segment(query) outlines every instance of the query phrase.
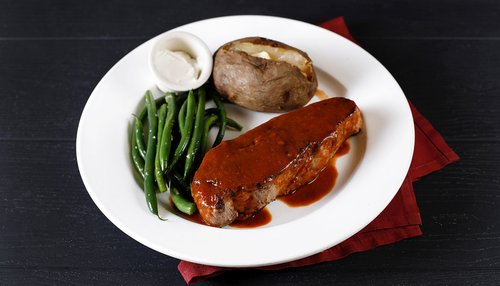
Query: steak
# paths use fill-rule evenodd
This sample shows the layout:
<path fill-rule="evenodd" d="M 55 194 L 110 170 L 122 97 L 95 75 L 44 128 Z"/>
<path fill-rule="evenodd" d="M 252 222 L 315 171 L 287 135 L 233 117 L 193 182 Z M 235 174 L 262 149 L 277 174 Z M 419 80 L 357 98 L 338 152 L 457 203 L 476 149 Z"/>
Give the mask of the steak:
<path fill-rule="evenodd" d="M 225 141 L 207 152 L 199 168 L 196 172 L 192 184 L 192 195 L 202 218 L 206 224 L 219 227 L 227 225 L 236 220 L 244 220 L 252 216 L 278 197 L 289 194 L 301 186 L 314 180 L 325 167 L 345 140 L 360 131 L 362 124 L 361 112 L 354 102 L 345 98 L 339 97 L 324 100 L 276 117 L 232 140 Z"/>

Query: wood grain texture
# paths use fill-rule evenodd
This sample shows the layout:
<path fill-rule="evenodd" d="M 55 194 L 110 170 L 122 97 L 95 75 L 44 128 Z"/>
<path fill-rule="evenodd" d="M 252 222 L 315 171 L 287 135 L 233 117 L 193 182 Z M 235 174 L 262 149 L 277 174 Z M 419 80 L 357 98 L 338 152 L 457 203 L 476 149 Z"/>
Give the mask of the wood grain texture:
<path fill-rule="evenodd" d="M 500 84 L 496 78 L 500 78 L 500 41 L 436 40 L 406 40 L 366 39 L 361 41 L 362 46 L 371 53 L 389 70 L 401 86 L 405 94 L 416 106 L 419 110 L 447 140 L 483 141 L 500 140 L 499 124 L 500 120 L 500 101 L 498 97 L 500 93 Z"/>
<path fill-rule="evenodd" d="M 354 35 L 363 47 L 377 58 L 394 76 L 407 96 L 440 132 L 461 158 L 459 162 L 421 179 L 414 186 L 423 221 L 423 236 L 353 255 L 341 260 L 307 267 L 277 271 L 242 270 L 230 272 L 196 285 L 497 285 L 500 280 L 500 99 L 500 6 L 496 0 L 462 1 L 324 1 L 320 0 L 279 2 L 263 1 L 139 1 L 27 1 L 0 0 L 0 175 L 0 285 L 186 285 L 177 270 L 178 260 L 158 253 L 131 239 L 107 220 L 90 198 L 80 178 L 75 156 L 75 136 L 81 112 L 95 85 L 117 61 L 138 45 L 153 36 L 180 25 L 212 17 L 239 14 L 258 14 L 288 17 L 312 23 L 318 23 L 343 14 Z"/>
<path fill-rule="evenodd" d="M 351 26 L 355 36 L 360 37 L 406 38 L 411 37 L 427 38 L 444 37 L 483 37 L 496 38 L 500 37 L 500 26 L 498 20 L 500 8 L 496 0 L 462 1 L 446 0 L 437 2 L 432 0 L 414 1 L 386 1 L 382 2 L 365 0 L 353 1 L 326 1 L 322 0 L 298 1 L 269 1 L 263 0 L 241 1 L 191 1 L 187 0 L 169 1 L 101 1 L 97 0 L 83 1 L 73 1 L 57 0 L 47 1 L 27 0 L 23 1 L 11 0 L 2 0 L 0 12 L 0 37 L 18 38 L 31 37 L 96 37 L 100 38 L 133 37 L 148 38 L 175 27 L 198 20 L 221 16 L 248 14 L 257 14 L 287 17 L 311 23 L 318 23 L 343 14 Z"/>
<path fill-rule="evenodd" d="M 116 62 L 142 42 L 135 40 L 113 40 L 109 41 L 89 40 L 69 40 L 53 41 L 30 40 L 26 41 L 0 41 L 0 90 L 9 104 L 0 104 L 0 139 L 32 138 L 43 139 L 70 139 L 76 137 L 76 132 L 80 116 L 87 100 L 97 83 Z M 23 124 L 21 128 L 12 122 Z"/>

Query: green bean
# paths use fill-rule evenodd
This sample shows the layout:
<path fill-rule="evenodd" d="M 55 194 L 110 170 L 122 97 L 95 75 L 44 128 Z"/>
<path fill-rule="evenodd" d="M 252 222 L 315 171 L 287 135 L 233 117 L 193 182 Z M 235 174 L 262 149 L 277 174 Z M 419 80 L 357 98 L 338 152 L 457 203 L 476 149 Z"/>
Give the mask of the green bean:
<path fill-rule="evenodd" d="M 178 115 L 179 129 L 181 132 L 181 136 L 184 136 L 185 130 L 185 126 L 186 114 L 187 104 L 187 100 L 185 100 L 182 105 L 181 107 Z"/>
<path fill-rule="evenodd" d="M 174 171 L 171 177 L 175 183 L 175 185 L 177 189 L 181 189 L 181 191 L 187 195 L 190 195 L 190 188 L 189 184 L 185 181 L 183 177 L 179 172 L 175 171 Z"/>
<path fill-rule="evenodd" d="M 132 157 L 133 155 L 134 164 L 143 178 L 144 176 L 144 160 L 146 153 L 146 149 L 144 141 L 143 126 L 142 121 L 147 114 L 147 105 L 145 105 L 144 108 L 140 111 L 138 116 L 133 116 L 135 117 L 134 122 L 133 133 L 135 133 L 132 137 L 134 141 L 132 142 L 133 146 L 132 145 L 133 150 Z M 163 98 L 155 99 L 155 107 L 159 106 L 163 101 Z M 140 164 L 140 170 L 138 169 Z"/>
<path fill-rule="evenodd" d="M 174 96 L 172 93 L 168 93 L 165 97 L 167 104 L 168 111 L 162 133 L 160 148 L 159 152 L 160 158 L 160 166 L 162 171 L 165 171 L 168 165 L 169 161 L 171 147 L 173 138 L 172 137 L 172 131 L 177 113 L 177 104 Z"/>
<path fill-rule="evenodd" d="M 191 215 L 197 210 L 196 205 L 192 202 L 183 197 L 175 187 L 171 187 L 170 190 L 171 197 L 174 204 L 178 210 L 189 215 Z"/>
<path fill-rule="evenodd" d="M 159 130 L 157 134 L 157 141 L 161 141 L 161 138 L 164 125 L 167 114 L 167 105 L 165 102 L 164 105 L 163 103 L 158 111 L 157 117 L 158 115 L 158 130 Z"/>
<path fill-rule="evenodd" d="M 148 140 L 146 139 L 148 138 L 144 138 L 142 124 L 147 114 L 147 106 L 145 105 L 136 117 L 139 118 L 139 123 L 142 127 L 140 129 L 136 129 L 137 131 L 140 130 L 140 134 L 143 136 L 136 136 L 136 140 L 142 140 L 138 142 L 138 146 L 140 149 L 141 155 L 144 159 L 145 154 L 144 139 Z M 155 99 L 155 107 L 157 108 L 164 102 L 163 98 L 159 97 L 161 98 Z M 142 145 L 140 145 L 141 143 L 142 142 Z"/>
<path fill-rule="evenodd" d="M 184 179 L 189 178 L 193 169 L 197 158 L 197 154 L 200 148 L 201 140 L 203 133 L 204 129 L 204 125 L 203 120 L 204 120 L 205 100 L 206 96 L 205 89 L 201 86 L 198 90 L 198 102 L 195 121 L 193 131 L 188 149 L 186 156 L 184 172 Z"/>
<path fill-rule="evenodd" d="M 238 131 L 241 131 L 243 127 L 237 122 L 233 119 L 228 117 L 226 117 L 226 127 L 229 127 Z M 211 115 L 218 114 L 218 109 L 216 108 L 209 108 L 205 110 L 205 115 Z"/>
<path fill-rule="evenodd" d="M 148 105 L 144 106 L 142 110 L 140 111 L 138 116 L 137 116 L 141 121 L 146 117 L 147 113 L 147 106 Z M 164 99 L 161 97 L 157 99 L 155 99 L 155 106 L 156 108 L 160 106 L 163 102 L 164 104 Z"/>
<path fill-rule="evenodd" d="M 173 168 L 181 156 L 185 151 L 188 145 L 191 135 L 193 127 L 196 105 L 193 91 L 190 92 L 187 98 L 187 102 L 186 119 L 184 127 L 185 132 L 182 135 L 178 145 L 174 153 L 174 157 L 171 163 L 166 172 L 169 173 Z"/>
<path fill-rule="evenodd" d="M 205 119 L 205 123 L 203 135 L 201 144 L 202 148 L 202 154 L 204 155 L 208 150 L 208 134 L 211 127 L 218 119 L 218 115 L 216 114 L 214 114 L 209 116 Z"/>
<path fill-rule="evenodd" d="M 154 169 L 156 150 L 155 151 L 156 143 L 157 123 L 156 110 L 156 106 L 151 92 L 148 90 L 145 95 L 147 108 L 148 126 L 148 138 L 144 170 L 144 190 L 148 207 L 150 211 L 154 214 L 158 216 L 158 208 L 156 195 L 154 185 Z"/>
<path fill-rule="evenodd" d="M 132 132 L 131 145 L 131 155 L 133 163 L 136 169 L 141 176 L 143 179 L 144 177 L 144 162 L 143 157 L 141 157 L 139 149 L 137 145 L 136 137 L 137 135 L 134 128 Z M 135 121 L 139 121 L 139 119 L 135 117 Z"/>
<path fill-rule="evenodd" d="M 157 143 L 155 155 L 155 176 L 159 191 L 161 192 L 165 192 L 167 190 L 166 187 L 160 162 L 160 146 L 162 138 L 163 128 L 164 125 L 167 112 L 167 106 L 166 104 L 162 104 L 158 112 L 158 118 L 157 139 Z"/>
<path fill-rule="evenodd" d="M 232 128 L 238 131 L 241 131 L 243 128 L 239 123 L 232 119 L 228 117 L 226 118 L 227 126 Z"/>
<path fill-rule="evenodd" d="M 205 87 L 195 90 L 178 94 L 168 93 L 163 97 L 155 100 L 152 93 L 148 90 L 145 95 L 146 106 L 140 111 L 133 124 L 131 140 L 131 155 L 134 167 L 144 179 L 144 190 L 149 210 L 160 218 L 158 212 L 158 202 L 156 196 L 156 183 L 159 191 L 163 192 L 169 190 L 175 207 L 181 211 L 190 215 L 196 212 L 196 206 L 192 201 L 190 189 L 190 185 L 193 173 L 210 146 L 208 142 L 208 134 L 213 125 L 219 125 L 219 130 L 212 146 L 217 146 L 222 140 L 228 127 L 242 131 L 242 126 L 228 116 L 221 97 L 217 93 L 212 96 L 217 108 L 209 108 L 205 110 L 206 96 Z"/>
<path fill-rule="evenodd" d="M 216 138 L 212 146 L 213 147 L 217 146 L 222 140 L 225 134 L 226 127 L 227 121 L 227 116 L 226 111 L 224 105 L 218 95 L 214 93 L 212 97 L 219 111 L 219 119 L 220 125 L 218 133 Z"/>
<path fill-rule="evenodd" d="M 144 143 L 143 132 L 143 126 L 142 121 L 138 118 L 136 117 L 135 119 L 133 132 L 134 134 L 134 139 L 138 153 L 142 158 L 143 159 L 145 158 L 146 150 Z"/>

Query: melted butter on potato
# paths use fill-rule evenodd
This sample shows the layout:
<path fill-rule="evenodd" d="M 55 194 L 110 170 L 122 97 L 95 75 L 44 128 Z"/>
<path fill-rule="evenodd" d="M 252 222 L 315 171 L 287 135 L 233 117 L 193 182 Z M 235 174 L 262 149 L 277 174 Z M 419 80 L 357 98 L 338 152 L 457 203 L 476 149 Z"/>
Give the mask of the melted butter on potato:
<path fill-rule="evenodd" d="M 312 65 L 310 60 L 309 60 L 303 56 L 298 52 L 294 50 L 266 45 L 254 44 L 250 42 L 242 42 L 231 46 L 231 50 L 242 51 L 252 56 L 262 58 L 269 60 L 278 61 L 283 61 L 288 63 L 299 68 L 306 77 L 311 74 Z"/>
<path fill-rule="evenodd" d="M 266 59 L 271 60 L 271 56 L 269 55 L 270 54 L 264 51 L 260 51 L 262 52 L 255 53 L 250 55 L 252 56 Z"/>
<path fill-rule="evenodd" d="M 306 53 L 296 48 L 277 41 L 260 37 L 249 37 L 226 43 L 218 49 L 214 56 L 213 81 L 218 92 L 230 101 L 243 107 L 257 111 L 272 112 L 284 112 L 302 107 L 313 97 L 318 85 L 312 62 Z"/>

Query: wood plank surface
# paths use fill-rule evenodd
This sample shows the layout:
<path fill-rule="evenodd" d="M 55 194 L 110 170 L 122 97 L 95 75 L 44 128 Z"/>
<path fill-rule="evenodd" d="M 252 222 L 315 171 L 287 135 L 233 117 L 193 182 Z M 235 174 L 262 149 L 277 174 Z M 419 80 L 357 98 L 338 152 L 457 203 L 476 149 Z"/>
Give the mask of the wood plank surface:
<path fill-rule="evenodd" d="M 195 21 L 222 16 L 248 14 L 268 15 L 291 18 L 311 23 L 319 23 L 334 17 L 344 15 L 351 26 L 355 36 L 385 38 L 398 38 L 417 37 L 422 38 L 479 37 L 500 38 L 500 27 L 498 23 L 500 8 L 496 0 L 457 1 L 453 0 L 391 1 L 382 2 L 365 0 L 351 1 L 326 1 L 322 0 L 298 1 L 272 1 L 260 0 L 227 2 L 223 0 L 205 1 L 191 1 L 187 0 L 169 1 L 154 0 L 150 1 L 101 1 L 97 0 L 79 1 L 54 0 L 48 1 L 27 0 L 23 1 L 13 0 L 2 0 L 0 12 L 0 37 L 18 38 L 33 37 L 67 38 L 96 37 L 101 38 L 130 37 L 149 38 L 172 28 Z"/>

